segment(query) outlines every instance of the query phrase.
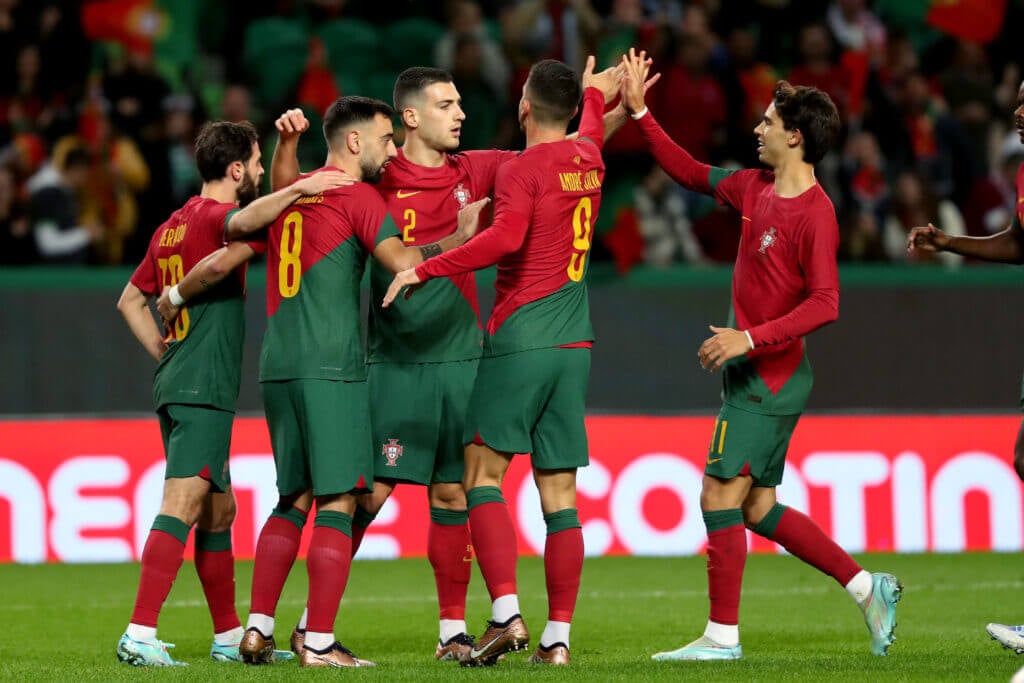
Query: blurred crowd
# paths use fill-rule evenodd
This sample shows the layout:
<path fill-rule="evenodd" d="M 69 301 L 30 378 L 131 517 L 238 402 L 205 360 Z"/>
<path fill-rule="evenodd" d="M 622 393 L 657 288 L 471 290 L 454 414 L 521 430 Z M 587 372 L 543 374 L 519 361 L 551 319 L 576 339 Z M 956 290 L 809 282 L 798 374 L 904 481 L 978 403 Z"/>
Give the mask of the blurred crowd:
<path fill-rule="evenodd" d="M 449 0 L 443 2 L 343 0 L 0 0 L 0 264 L 120 264 L 138 261 L 155 227 L 200 187 L 190 148 L 198 126 L 207 119 L 252 120 L 263 133 L 267 164 L 273 148 L 272 121 L 285 108 L 301 104 L 313 122 L 339 94 L 366 94 L 388 100 L 395 75 L 407 65 L 435 65 L 452 71 L 468 118 L 461 138 L 465 149 L 522 145 L 514 113 L 530 64 L 552 57 L 581 68 L 587 53 L 607 67 L 632 45 L 649 50 L 662 77 L 649 96 L 650 107 L 670 135 L 697 158 L 726 168 L 757 165 L 753 134 L 779 78 L 826 90 L 844 117 L 843 139 L 817 170 L 836 207 L 842 233 L 840 258 L 847 261 L 906 262 L 905 238 L 911 227 L 932 222 L 953 234 L 987 235 L 1005 228 L 1016 210 L 1015 178 L 1024 150 L 1011 121 L 1022 76 L 1024 47 L 1011 30 L 1024 16 L 1023 0 Z M 683 191 L 654 164 L 629 124 L 606 147 L 607 176 L 594 258 L 614 261 L 622 272 L 639 262 L 660 266 L 732 262 L 739 236 L 739 217 L 705 197 Z M 301 147 L 306 167 L 322 163 L 324 144 L 312 133 Z"/>

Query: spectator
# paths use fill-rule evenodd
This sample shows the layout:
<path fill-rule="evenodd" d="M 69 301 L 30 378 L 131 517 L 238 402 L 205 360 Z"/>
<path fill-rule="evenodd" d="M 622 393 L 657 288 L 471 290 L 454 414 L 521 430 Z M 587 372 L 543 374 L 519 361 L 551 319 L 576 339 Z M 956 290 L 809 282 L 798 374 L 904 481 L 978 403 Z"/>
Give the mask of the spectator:
<path fill-rule="evenodd" d="M 904 172 L 897 178 L 890 210 L 884 228 L 883 246 L 890 260 L 896 262 L 939 262 L 951 268 L 962 263 L 963 257 L 949 252 L 933 253 L 917 250 L 908 253 L 907 246 L 908 235 L 914 227 L 927 225 L 931 222 L 941 226 L 944 232 L 952 237 L 965 235 L 964 219 L 952 200 L 938 198 L 921 175 L 911 172 Z"/>
<path fill-rule="evenodd" d="M 884 57 L 886 46 L 886 30 L 882 23 L 867 8 L 866 0 L 833 0 L 827 12 L 827 24 L 842 49 L 867 53 L 872 63 L 880 63 Z"/>
<path fill-rule="evenodd" d="M 693 234 L 681 190 L 657 164 L 650 171 L 636 187 L 634 193 L 640 230 L 644 243 L 644 262 L 657 267 L 668 267 L 679 261 L 694 264 L 706 262 L 700 243 Z"/>
<path fill-rule="evenodd" d="M 844 69 L 834 62 L 835 46 L 831 35 L 826 25 L 814 23 L 805 26 L 799 30 L 799 46 L 800 60 L 789 73 L 788 80 L 794 85 L 812 86 L 827 93 L 839 109 L 841 116 L 845 116 L 847 111 L 849 90 L 849 76 Z"/>
<path fill-rule="evenodd" d="M 31 228 L 41 260 L 45 263 L 84 264 L 88 261 L 90 245 L 103 237 L 103 227 L 97 222 L 83 223 L 80 219 L 80 199 L 86 192 L 89 184 L 92 161 L 89 151 L 82 146 L 73 145 L 55 151 L 53 162 L 46 164 L 29 180 L 28 187 L 30 194 L 29 217 Z"/>
<path fill-rule="evenodd" d="M 184 204 L 190 197 L 199 193 L 202 183 L 194 159 L 194 141 L 199 122 L 196 116 L 196 99 L 188 95 L 178 95 L 167 98 L 164 105 L 166 116 L 165 124 L 168 140 L 168 155 L 171 172 L 170 192 L 172 201 L 179 205 Z"/>
<path fill-rule="evenodd" d="M 250 91 L 245 85 L 234 83 L 226 86 L 221 99 L 221 118 L 232 123 L 239 123 L 252 120 L 251 99 Z"/>
<path fill-rule="evenodd" d="M 963 212 L 967 234 L 973 237 L 986 237 L 1004 230 L 1013 218 L 1017 207 L 1016 178 L 1019 167 L 1024 160 L 1024 147 L 1017 131 L 1008 132 L 997 152 L 998 160 L 989 174 L 977 180 L 972 187 Z"/>
<path fill-rule="evenodd" d="M 664 69 L 661 82 L 657 85 L 657 89 L 651 109 L 662 117 L 663 126 L 668 135 L 697 159 L 705 163 L 713 162 L 712 151 L 724 143 L 726 117 L 725 96 L 717 80 L 709 71 L 710 54 L 713 46 L 712 37 L 708 34 L 681 34 L 676 41 L 675 60 Z"/>
<path fill-rule="evenodd" d="M 28 265 L 36 260 L 36 251 L 26 211 L 13 164 L 7 162 L 0 165 L 0 265 Z"/>
<path fill-rule="evenodd" d="M 503 129 L 502 141 L 511 141 L 515 136 L 515 131 L 512 127 L 513 120 L 503 108 L 495 105 L 500 99 L 483 72 L 482 50 L 483 46 L 474 33 L 458 35 L 454 47 L 453 78 L 462 100 L 461 106 L 466 116 L 466 123 L 461 127 L 460 147 L 467 150 L 495 148 L 499 128 Z"/>
<path fill-rule="evenodd" d="M 460 36 L 471 36 L 476 39 L 479 56 L 479 74 L 498 99 L 492 101 L 503 105 L 507 100 L 510 75 L 510 68 L 505 58 L 500 44 L 490 36 L 482 17 L 482 11 L 478 3 L 472 0 L 456 0 L 447 4 L 447 30 L 435 47 L 434 62 L 440 68 L 452 72 L 456 69 L 457 43 Z M 457 77 L 455 81 L 457 87 L 462 91 L 462 82 Z"/>

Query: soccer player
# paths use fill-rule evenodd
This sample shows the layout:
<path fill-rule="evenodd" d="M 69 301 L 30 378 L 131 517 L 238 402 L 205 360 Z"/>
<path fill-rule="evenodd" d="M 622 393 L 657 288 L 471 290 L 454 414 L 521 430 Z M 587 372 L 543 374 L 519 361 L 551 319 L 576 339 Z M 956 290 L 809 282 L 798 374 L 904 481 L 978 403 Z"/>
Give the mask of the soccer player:
<path fill-rule="evenodd" d="M 268 225 L 284 207 L 304 194 L 315 194 L 338 184 L 340 173 L 311 178 L 256 201 L 262 166 L 256 133 L 251 125 L 217 122 L 205 125 L 196 139 L 196 161 L 203 183 L 200 195 L 192 198 L 155 231 L 146 255 L 123 291 L 117 306 L 135 337 L 158 363 L 153 390 L 167 458 L 163 499 L 143 551 L 140 583 L 131 621 L 116 647 L 119 660 L 138 666 L 177 665 L 156 633 L 158 615 L 179 570 L 189 530 L 198 522 L 195 543 L 196 568 L 211 611 L 215 634 L 210 656 L 217 661 L 237 660 L 241 629 L 234 603 L 235 585 L 230 529 L 236 510 L 227 466 L 230 436 L 239 385 L 244 327 L 244 270 L 182 310 L 166 337 L 161 334 L 148 307 L 148 300 L 166 287 L 175 285 L 187 269 L 224 244 L 225 238 Z"/>
<path fill-rule="evenodd" d="M 946 251 L 986 261 L 1015 264 L 1024 264 L 1024 186 L 1024 163 L 1017 171 L 1016 188 L 1017 199 L 1016 210 L 1010 225 L 1000 232 L 987 237 L 950 236 L 931 224 L 926 227 L 915 227 L 908 236 L 908 250 L 912 251 L 918 249 L 929 252 L 939 252 Z M 1008 649 L 1012 649 L 1018 654 L 1024 653 L 1024 625 L 1009 625 L 990 623 L 986 628 L 989 635 Z M 1024 144 L 1024 81 L 1019 87 L 1016 107 L 1013 112 L 1014 126 Z M 1024 422 L 1022 422 L 1014 448 L 1014 466 L 1019 477 L 1024 481 Z M 1024 411 L 1024 383 L 1022 383 L 1021 407 Z"/>
<path fill-rule="evenodd" d="M 300 656 L 304 666 L 365 666 L 371 663 L 357 658 L 333 638 L 334 620 L 350 567 L 352 523 L 356 495 L 368 489 L 372 474 L 369 420 L 359 318 L 359 286 L 367 253 L 396 272 L 468 240 L 463 219 L 475 216 L 487 200 L 471 202 L 460 217 L 460 228 L 436 242 L 406 248 L 379 194 L 372 188 L 396 154 L 392 140 L 391 108 L 381 101 L 346 96 L 334 103 L 324 116 L 324 132 L 330 150 L 325 168 L 314 172 L 311 178 L 334 166 L 363 182 L 295 203 L 269 230 L 268 289 L 268 328 L 262 351 L 260 377 L 277 468 L 280 503 L 261 532 L 257 546 L 251 612 L 240 651 L 247 662 L 273 661 L 274 614 L 283 584 L 295 558 L 306 516 L 315 495 L 318 510 L 307 564 L 310 578 L 308 626 Z M 207 261 L 182 281 L 179 292 L 185 298 L 218 275 Z"/>
<path fill-rule="evenodd" d="M 426 553 L 434 571 L 440 613 L 439 634 L 435 657 L 442 660 L 458 659 L 473 647 L 464 619 L 472 556 L 466 501 L 463 489 L 463 425 L 481 351 L 482 335 L 474 272 L 464 272 L 430 281 L 418 297 L 397 302 L 385 315 L 379 306 L 392 274 L 375 259 L 370 264 L 372 288 L 368 359 L 368 371 L 375 470 L 373 492 L 360 497 L 353 523 L 353 553 L 358 547 L 366 530 L 398 483 L 425 484 L 430 514 Z M 492 194 L 496 170 L 519 153 L 495 150 L 456 153 L 465 119 L 458 92 L 448 71 L 414 66 L 400 73 L 394 86 L 394 102 L 406 131 L 405 142 L 378 187 L 407 245 L 427 244 L 451 233 L 459 210 L 475 199 Z M 277 188 L 298 176 L 297 139 L 309 124 L 297 108 L 278 118 L 279 142 L 274 154 L 270 177 Z M 604 115 L 605 139 L 626 120 L 621 106 Z M 305 625 L 304 614 L 292 636 L 293 648 L 300 651 Z"/>
<path fill-rule="evenodd" d="M 709 327 L 713 335 L 698 348 L 699 365 L 712 371 L 723 370 L 723 405 L 712 436 L 703 481 L 701 505 L 708 536 L 709 621 L 702 637 L 678 649 L 653 655 L 655 660 L 720 660 L 741 658 L 738 621 L 742 575 L 747 554 L 745 527 L 782 545 L 787 551 L 839 581 L 862 609 L 870 633 L 872 653 L 884 656 L 894 638 L 895 608 L 903 587 L 892 574 L 866 572 L 807 516 L 776 501 L 776 486 L 781 482 L 788 444 L 811 389 L 811 373 L 802 337 L 838 318 L 837 224 L 832 203 L 816 180 L 814 170 L 836 137 L 840 124 L 834 103 L 819 90 L 779 82 L 763 118 L 754 131 L 760 160 L 769 168 L 731 172 L 697 162 L 666 135 L 645 106 L 641 87 L 643 56 L 632 52 L 624 61 L 628 68 L 622 96 L 655 159 L 676 182 L 691 190 L 709 194 L 742 214 L 742 237 L 734 272 L 730 327 Z"/>
<path fill-rule="evenodd" d="M 391 308 L 401 288 L 497 264 L 496 301 L 488 326 L 462 439 L 466 445 L 464 480 L 472 540 L 492 601 L 492 617 L 484 634 L 459 660 L 464 665 L 493 664 L 503 653 L 528 646 L 529 635 L 519 609 L 516 582 L 517 543 L 515 529 L 499 487 L 514 453 L 530 453 L 548 531 L 544 555 L 550 618 L 531 662 L 557 664 L 569 663 L 569 629 L 577 597 L 583 558 L 583 538 L 576 508 L 576 469 L 589 464 L 583 411 L 593 337 L 585 280 L 593 226 L 600 202 L 604 167 L 601 157 L 603 105 L 616 94 L 622 72 L 609 70 L 595 76 L 591 57 L 583 76 L 584 108 L 577 140 L 566 140 L 566 129 L 579 104 L 582 90 L 579 76 L 565 64 L 548 59 L 532 67 L 519 106 L 519 120 L 527 139 L 527 149 L 499 169 L 495 187 L 495 218 L 491 227 L 466 245 L 432 261 L 399 274 L 389 287 L 381 306 Z"/>

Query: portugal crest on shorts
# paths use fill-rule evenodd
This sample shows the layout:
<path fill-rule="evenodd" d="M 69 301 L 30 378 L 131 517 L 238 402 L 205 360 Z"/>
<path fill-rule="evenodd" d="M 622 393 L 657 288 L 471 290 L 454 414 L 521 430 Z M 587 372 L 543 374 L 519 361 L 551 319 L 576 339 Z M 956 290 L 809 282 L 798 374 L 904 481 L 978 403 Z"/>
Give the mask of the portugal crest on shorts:
<path fill-rule="evenodd" d="M 469 190 L 465 188 L 462 183 L 459 183 L 453 192 L 455 199 L 459 202 L 460 208 L 465 208 L 469 202 L 471 197 Z"/>
<path fill-rule="evenodd" d="M 760 236 L 760 244 L 759 253 L 766 254 L 768 248 L 777 243 L 778 240 L 776 228 L 770 227 Z"/>
<path fill-rule="evenodd" d="M 403 453 L 403 446 L 399 443 L 398 439 L 391 438 L 382 446 L 382 454 L 386 459 L 386 466 L 394 467 L 398 466 L 397 460 Z"/>

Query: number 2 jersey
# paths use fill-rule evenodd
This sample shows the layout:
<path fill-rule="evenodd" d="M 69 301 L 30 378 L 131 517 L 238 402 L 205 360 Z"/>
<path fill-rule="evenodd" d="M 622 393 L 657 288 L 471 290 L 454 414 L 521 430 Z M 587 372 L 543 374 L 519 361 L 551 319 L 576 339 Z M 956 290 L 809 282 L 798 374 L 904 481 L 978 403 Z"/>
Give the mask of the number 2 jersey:
<path fill-rule="evenodd" d="M 317 195 L 300 198 L 281 214 L 268 230 L 267 287 L 267 327 L 261 352 L 259 378 L 261 382 L 306 379 L 362 381 L 366 376 L 360 321 L 360 285 L 367 257 L 382 240 L 399 235 L 395 224 L 388 213 L 383 199 L 372 185 L 359 182 Z"/>
<path fill-rule="evenodd" d="M 234 412 L 239 389 L 245 326 L 244 318 L 245 264 L 215 287 L 193 298 L 182 309 L 166 339 L 168 348 L 161 358 L 155 374 L 153 392 L 156 408 L 169 404 L 198 404 Z M 177 284 L 201 259 L 225 245 L 225 231 L 228 219 L 239 206 L 196 196 L 190 199 L 155 231 L 144 258 L 131 277 L 130 282 L 147 295 L 156 296 L 166 287 Z M 257 252 L 262 252 L 263 244 L 249 243 Z"/>
<path fill-rule="evenodd" d="M 459 273 L 429 282 L 414 297 L 396 299 L 386 311 L 381 308 L 382 299 L 393 277 L 392 273 L 375 259 L 370 262 L 372 291 L 368 338 L 368 362 L 418 363 L 459 361 L 480 358 L 482 335 L 474 272 Z M 495 150 L 466 152 L 446 155 L 444 164 L 436 168 L 413 164 L 400 149 L 398 156 L 390 162 L 377 188 L 383 196 L 406 246 L 431 244 L 456 231 L 458 210 L 492 193 L 498 167 L 517 156 L 517 152 Z"/>
<path fill-rule="evenodd" d="M 672 142 L 649 113 L 636 122 L 658 162 L 673 179 L 689 189 L 710 195 L 741 212 L 742 233 L 732 280 L 732 312 L 730 325 L 749 332 L 756 348 L 725 365 L 723 375 L 723 402 L 751 412 L 766 414 L 799 414 L 805 407 L 814 378 L 805 351 L 803 336 L 838 318 L 839 284 L 836 254 L 840 238 L 833 203 L 818 183 L 794 198 L 776 195 L 773 171 L 751 169 L 732 172 L 697 162 L 685 151 Z"/>
<path fill-rule="evenodd" d="M 599 90 L 587 88 L 578 140 L 565 140 L 533 145 L 499 168 L 495 184 L 495 218 L 493 224 L 463 246 L 422 263 L 415 271 L 423 279 L 476 270 L 497 263 L 496 300 L 487 328 L 484 355 L 496 356 L 532 349 L 585 344 L 593 341 L 586 278 L 593 226 L 599 209 L 605 167 L 599 150 L 603 137 L 603 98 Z"/>

